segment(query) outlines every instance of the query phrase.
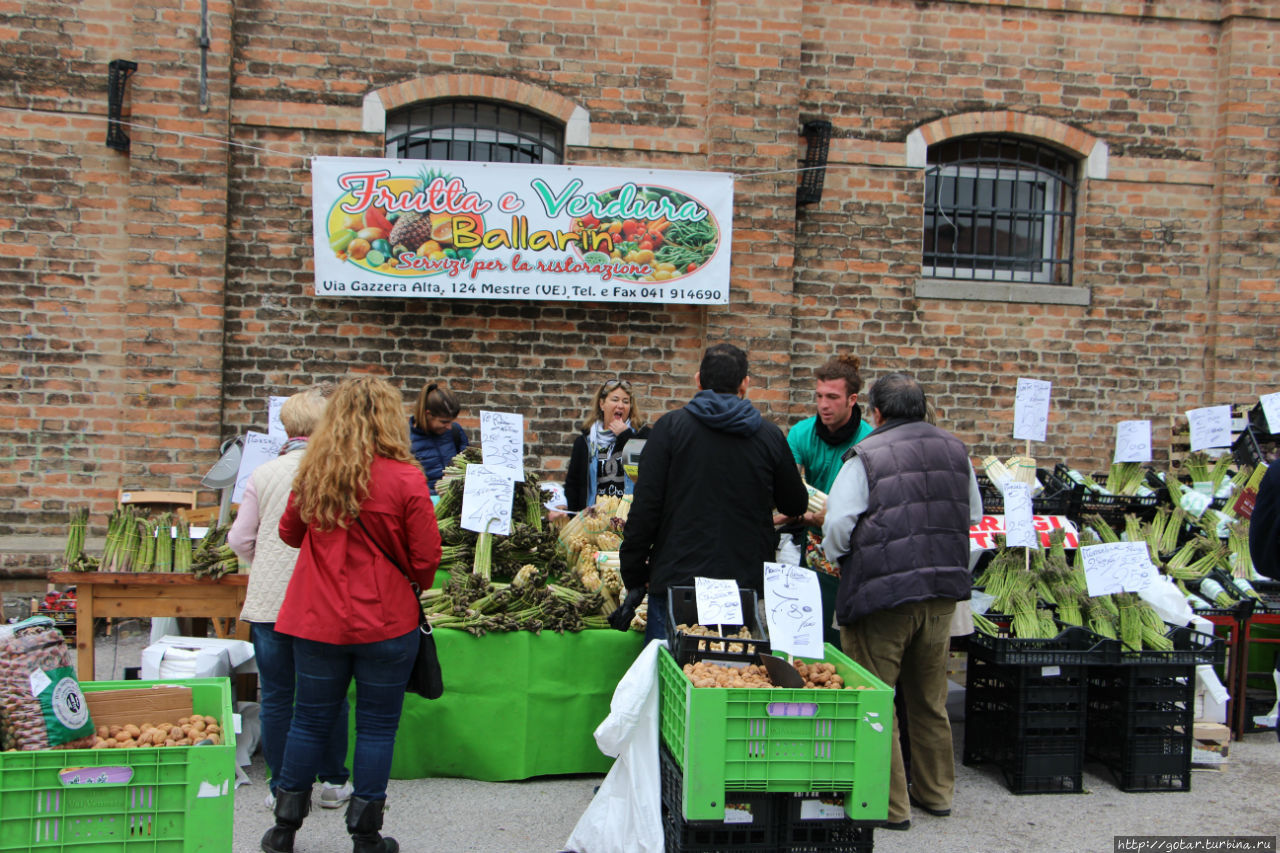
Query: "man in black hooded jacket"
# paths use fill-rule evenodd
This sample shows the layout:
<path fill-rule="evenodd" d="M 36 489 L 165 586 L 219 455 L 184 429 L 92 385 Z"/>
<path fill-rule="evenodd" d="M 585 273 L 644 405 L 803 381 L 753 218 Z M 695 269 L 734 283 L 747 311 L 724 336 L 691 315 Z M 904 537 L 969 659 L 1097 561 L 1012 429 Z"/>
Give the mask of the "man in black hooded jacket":
<path fill-rule="evenodd" d="M 648 585 L 649 605 L 646 640 L 666 637 L 666 588 L 692 584 L 695 577 L 730 579 L 762 595 L 763 563 L 773 559 L 775 547 L 772 519 L 773 508 L 787 515 L 801 515 L 809 498 L 782 431 L 745 399 L 749 384 L 747 354 L 734 345 L 723 343 L 708 347 L 695 380 L 700 390 L 688 404 L 661 417 L 654 425 L 641 456 L 639 473 L 620 551 L 622 580 L 629 589 Z"/>

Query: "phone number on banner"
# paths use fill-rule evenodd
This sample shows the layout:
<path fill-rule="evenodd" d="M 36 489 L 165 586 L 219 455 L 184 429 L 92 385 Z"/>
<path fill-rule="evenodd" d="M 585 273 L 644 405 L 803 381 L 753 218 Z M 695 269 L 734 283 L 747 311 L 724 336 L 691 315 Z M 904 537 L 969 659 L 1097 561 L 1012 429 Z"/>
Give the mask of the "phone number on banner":
<path fill-rule="evenodd" d="M 422 298 L 470 298 L 491 299 L 516 298 L 555 301 L 586 301 L 709 304 L 727 304 L 727 288 L 717 286 L 707 287 L 685 287 L 665 285 L 659 283 L 541 284 L 429 281 L 355 281 L 319 280 L 316 287 L 317 295 L 353 295 Z"/>

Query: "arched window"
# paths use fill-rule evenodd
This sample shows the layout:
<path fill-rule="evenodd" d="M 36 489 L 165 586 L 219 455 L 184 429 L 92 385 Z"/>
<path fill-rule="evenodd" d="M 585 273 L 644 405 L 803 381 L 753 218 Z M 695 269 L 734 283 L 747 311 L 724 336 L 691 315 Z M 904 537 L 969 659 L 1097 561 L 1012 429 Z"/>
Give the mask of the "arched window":
<path fill-rule="evenodd" d="M 1077 166 L 1075 158 L 1061 150 L 1024 137 L 1004 135 L 972 135 L 944 141 L 928 147 L 925 190 L 922 275 L 932 278 L 978 280 L 1071 285 Z"/>
<path fill-rule="evenodd" d="M 468 99 L 450 99 L 420 103 L 389 113 L 386 122 L 386 156 L 395 158 L 539 164 L 560 164 L 563 158 L 564 124 L 532 111 L 497 102 Z"/>

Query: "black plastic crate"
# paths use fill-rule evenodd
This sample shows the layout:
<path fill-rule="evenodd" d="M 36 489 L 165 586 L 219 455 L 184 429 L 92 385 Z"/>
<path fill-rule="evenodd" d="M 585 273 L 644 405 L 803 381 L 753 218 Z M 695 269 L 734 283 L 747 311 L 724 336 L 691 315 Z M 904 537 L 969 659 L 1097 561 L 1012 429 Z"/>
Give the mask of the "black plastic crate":
<path fill-rule="evenodd" d="M 1061 793 L 1083 793 L 1084 730 L 1059 735 L 1011 736 L 1007 728 L 996 726 L 974 726 L 966 718 L 963 764 L 993 763 L 1000 769 L 1012 794 Z"/>
<path fill-rule="evenodd" d="M 983 506 L 984 513 L 990 515 L 1003 513 L 1004 509 L 1003 493 L 990 479 L 986 474 L 975 471 L 975 476 L 978 484 Z"/>
<path fill-rule="evenodd" d="M 845 815 L 843 803 L 846 792 L 823 793 L 807 792 L 790 794 L 776 794 L 779 819 L 779 833 L 780 849 L 792 853 L 873 853 L 874 826 L 851 820 Z"/>
<path fill-rule="evenodd" d="M 1268 715 L 1275 704 L 1276 698 L 1274 688 L 1247 687 L 1244 701 L 1245 707 L 1245 715 L 1242 729 L 1243 733 L 1253 733 L 1276 730 L 1274 726 L 1266 726 L 1260 725 L 1254 721 L 1256 717 Z"/>
<path fill-rule="evenodd" d="M 1173 649 L 1166 651 L 1142 649 L 1137 651 L 1121 648 L 1121 662 L 1127 665 L 1162 665 L 1176 667 L 1205 664 L 1221 669 L 1225 665 L 1226 646 L 1222 639 L 1213 634 L 1197 631 L 1189 627 L 1169 625 L 1166 635 L 1173 643 Z"/>
<path fill-rule="evenodd" d="M 1064 463 L 1058 463 L 1050 476 L 1058 490 L 1070 490 L 1073 496 L 1071 510 L 1074 520 L 1078 522 L 1086 515 L 1098 515 L 1110 526 L 1117 530 L 1123 529 L 1125 515 L 1133 515 L 1144 522 L 1154 518 L 1162 505 L 1170 503 L 1167 491 L 1163 494 L 1158 489 L 1152 495 L 1105 495 L 1089 489 L 1073 480 L 1068 473 L 1070 469 Z M 1105 481 L 1105 477 L 1094 476 L 1095 482 Z"/>
<path fill-rule="evenodd" d="M 1050 639 L 1027 639 L 1010 636 L 1010 625 L 997 623 L 1000 633 L 994 636 L 978 630 L 970 635 L 968 650 L 971 659 L 977 659 L 1003 665 L 1092 665 L 1120 662 L 1120 644 L 1079 626 L 1064 626 L 1058 636 Z"/>
<path fill-rule="evenodd" d="M 1035 515 L 1055 515 L 1070 516 L 1074 514 L 1077 497 L 1073 489 L 1067 488 L 1052 478 L 1052 474 L 1044 469 L 1037 469 L 1038 478 L 1042 488 L 1041 492 L 1032 496 L 1032 510 Z M 999 487 L 984 473 L 975 472 L 982 500 L 984 514 L 1004 514 L 1004 496 Z"/>
<path fill-rule="evenodd" d="M 1007 727 L 1013 733 L 1019 735 L 1033 735 L 1043 732 L 1060 732 L 1068 730 L 1083 730 L 1086 722 L 1086 709 L 1084 703 L 1072 702 L 1061 705 L 1047 704 L 1015 711 L 1007 700 L 975 697 L 971 699 L 966 696 L 965 710 L 966 720 L 971 717 L 977 720 L 996 719 L 1002 727 Z"/>
<path fill-rule="evenodd" d="M 1114 776 L 1117 787 L 1128 792 L 1186 791 L 1190 789 L 1191 779 L 1192 726 L 1188 724 L 1184 726 L 1172 726 L 1141 728 L 1133 732 L 1127 732 L 1115 727 L 1103 728 L 1096 733 L 1091 729 L 1086 751 L 1090 758 L 1100 761 Z"/>
<path fill-rule="evenodd" d="M 705 822 L 691 823 L 684 820 L 679 811 L 664 807 L 663 814 L 665 849 L 669 853 L 757 853 L 761 851 L 775 851 L 779 849 L 776 817 L 771 813 L 763 823 L 753 814 L 753 823 L 728 822 L 715 824 Z"/>
<path fill-rule="evenodd" d="M 1083 711 L 1087 685 L 1085 679 L 1086 667 L 1053 665 L 998 665 L 979 659 L 971 659 L 966 666 L 966 714 L 972 709 L 995 713 L 1004 712 L 1012 716 L 1028 714 Z"/>
<path fill-rule="evenodd" d="M 771 649 L 766 630 L 759 619 L 756 591 L 739 588 L 743 618 L 751 639 L 727 636 L 697 635 L 676 631 L 679 624 L 698 625 L 695 587 L 688 586 L 668 587 L 668 641 L 672 655 L 680 666 L 702 660 L 720 660 L 756 663 L 757 653 L 769 653 Z M 718 626 L 733 633 L 745 625 L 725 625 Z"/>
<path fill-rule="evenodd" d="M 672 826 L 687 846 L 678 849 L 721 849 L 701 846 L 716 843 L 740 849 L 761 850 L 776 846 L 779 816 L 776 793 L 725 791 L 726 821 L 687 821 L 683 815 L 683 773 L 665 745 L 659 744 L 662 806 L 676 819 Z"/>
<path fill-rule="evenodd" d="M 1280 448 L 1280 437 L 1263 432 L 1250 424 L 1234 440 L 1231 447 L 1232 456 L 1237 465 L 1255 467 L 1261 464 L 1267 464 L 1275 459 Z"/>

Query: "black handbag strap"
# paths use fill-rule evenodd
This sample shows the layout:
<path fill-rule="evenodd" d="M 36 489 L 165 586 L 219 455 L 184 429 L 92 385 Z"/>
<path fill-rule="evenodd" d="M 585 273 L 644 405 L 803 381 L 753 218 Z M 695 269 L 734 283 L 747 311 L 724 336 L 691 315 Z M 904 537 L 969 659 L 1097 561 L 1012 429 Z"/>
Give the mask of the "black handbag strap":
<path fill-rule="evenodd" d="M 421 605 L 420 596 L 421 588 L 408 574 L 395 558 L 383 547 L 363 523 L 362 519 L 357 515 L 356 520 L 368 539 L 406 578 L 410 583 L 415 599 L 419 599 L 419 605 L 420 627 L 426 627 L 427 633 L 431 633 L 431 629 Z"/>

